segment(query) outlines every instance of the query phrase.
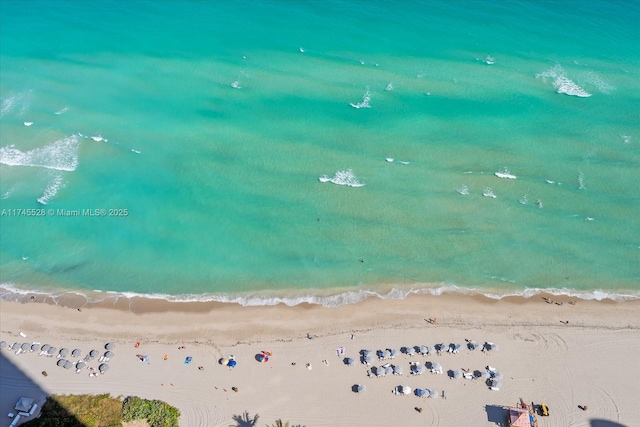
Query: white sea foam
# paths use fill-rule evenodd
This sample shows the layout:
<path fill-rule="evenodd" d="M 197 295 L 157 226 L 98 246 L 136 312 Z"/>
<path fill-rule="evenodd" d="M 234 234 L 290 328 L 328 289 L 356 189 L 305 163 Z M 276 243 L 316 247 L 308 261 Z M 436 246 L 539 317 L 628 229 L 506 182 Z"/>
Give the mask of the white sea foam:
<path fill-rule="evenodd" d="M 459 194 L 463 195 L 467 195 L 469 194 L 469 190 L 467 186 L 463 184 L 456 190 Z"/>
<path fill-rule="evenodd" d="M 299 51 L 302 53 L 306 52 L 305 51 L 305 49 L 303 47 L 299 47 Z"/>
<path fill-rule="evenodd" d="M 131 149 L 132 152 L 138 154 L 142 153 L 141 152 L 141 151 L 135 149 Z"/>
<path fill-rule="evenodd" d="M 68 111 L 69 108 L 65 106 L 61 109 L 53 113 L 56 115 L 60 115 L 63 114 Z"/>
<path fill-rule="evenodd" d="M 356 104 L 352 103 L 349 104 L 354 108 L 358 109 L 363 108 L 370 108 L 370 101 L 371 97 L 368 86 L 366 88 L 363 97 L 362 102 Z"/>
<path fill-rule="evenodd" d="M 516 179 L 517 177 L 509 172 L 509 171 L 506 167 L 502 169 L 494 174 L 496 176 L 500 178 L 509 179 Z"/>
<path fill-rule="evenodd" d="M 623 134 L 622 133 L 621 137 L 624 144 L 630 144 L 631 140 L 631 136 Z"/>
<path fill-rule="evenodd" d="M 487 55 L 484 60 L 484 63 L 488 65 L 493 65 L 495 62 L 495 58 L 491 56 Z"/>
<path fill-rule="evenodd" d="M 491 188 L 487 187 L 485 187 L 485 189 L 483 191 L 483 196 L 491 198 L 495 198 L 497 197 L 494 192 L 493 192 Z"/>
<path fill-rule="evenodd" d="M 33 288 L 29 289 L 10 283 L 1 283 L 0 288 L 0 299 L 7 301 L 25 301 L 33 295 L 41 295 L 51 297 L 56 305 L 63 295 L 76 295 L 85 298 L 88 302 L 96 303 L 110 299 L 125 299 L 142 298 L 168 301 L 177 303 L 188 302 L 216 302 L 237 304 L 243 306 L 272 306 L 282 304 L 289 306 L 304 304 L 320 305 L 326 307 L 337 307 L 360 302 L 369 298 L 377 298 L 385 300 L 396 300 L 403 299 L 411 295 L 430 295 L 437 296 L 446 294 L 463 295 L 481 295 L 496 300 L 508 297 L 522 297 L 527 299 L 535 297 L 542 293 L 546 293 L 556 296 L 566 296 L 587 300 L 605 300 L 624 301 L 640 299 L 640 292 L 635 291 L 625 292 L 608 292 L 604 290 L 585 291 L 551 288 L 547 289 L 539 288 L 529 288 L 504 292 L 492 292 L 474 288 L 466 288 L 447 284 L 435 285 L 427 287 L 413 287 L 406 289 L 393 288 L 386 292 L 378 292 L 371 290 L 351 290 L 328 295 L 301 294 L 289 296 L 271 295 L 266 294 L 256 295 L 220 295 L 210 294 L 188 295 L 146 294 L 130 292 L 116 292 L 95 290 L 84 294 L 76 291 L 70 291 L 61 289 L 48 292 Z"/>
<path fill-rule="evenodd" d="M 393 83 L 391 82 L 386 86 L 385 91 L 392 91 L 394 88 Z"/>
<path fill-rule="evenodd" d="M 519 203 L 523 205 L 526 205 L 528 202 L 527 195 L 523 195 L 519 200 Z"/>
<path fill-rule="evenodd" d="M 319 177 L 319 182 L 330 182 L 339 185 L 347 186 L 352 187 L 361 187 L 365 185 L 365 184 L 359 182 L 357 178 L 350 169 L 345 170 L 341 170 L 336 172 L 333 177 L 329 178 L 326 174 Z"/>
<path fill-rule="evenodd" d="M 99 136 L 92 136 L 91 139 L 96 142 L 102 142 L 104 140 L 103 137 L 98 135 Z"/>
<path fill-rule="evenodd" d="M 386 158 L 384 159 L 388 162 L 394 162 L 394 158 Z"/>
<path fill-rule="evenodd" d="M 15 96 L 10 96 L 2 99 L 0 103 L 0 117 L 2 117 L 10 111 L 13 107 L 17 99 L 17 96 L 13 95 Z"/>
<path fill-rule="evenodd" d="M 36 200 L 43 205 L 47 205 L 50 200 L 56 195 L 59 190 L 63 185 L 63 179 L 62 172 L 58 171 L 54 171 L 56 172 L 52 174 L 52 177 L 44 191 L 41 197 Z"/>
<path fill-rule="evenodd" d="M 592 72 L 589 72 L 586 77 L 584 83 L 593 85 L 599 91 L 604 94 L 609 94 L 616 89 L 615 87 L 605 81 L 598 75 Z"/>
<path fill-rule="evenodd" d="M 29 127 L 33 125 L 34 122 L 26 122 L 26 121 L 22 124 L 26 127 Z"/>
<path fill-rule="evenodd" d="M 411 163 L 408 161 L 398 161 L 398 163 L 405 165 L 407 165 Z"/>
<path fill-rule="evenodd" d="M 78 165 L 78 155 L 79 141 L 76 135 L 61 139 L 43 147 L 24 152 L 18 149 L 13 145 L 0 148 L 0 163 L 10 166 L 23 166 L 40 167 L 50 169 L 66 171 L 74 171 Z"/>
<path fill-rule="evenodd" d="M 538 78 L 542 78 L 546 83 L 547 78 L 552 78 L 552 83 L 557 93 L 580 97 L 588 97 L 592 96 L 581 87 L 573 81 L 567 77 L 564 70 L 559 64 L 535 76 Z"/>
<path fill-rule="evenodd" d="M 239 81 L 237 80 L 231 83 L 231 87 L 238 89 L 243 88 L 240 85 Z"/>
<path fill-rule="evenodd" d="M 584 184 L 584 175 L 581 171 L 578 176 L 579 189 L 581 190 L 585 190 L 586 188 Z"/>

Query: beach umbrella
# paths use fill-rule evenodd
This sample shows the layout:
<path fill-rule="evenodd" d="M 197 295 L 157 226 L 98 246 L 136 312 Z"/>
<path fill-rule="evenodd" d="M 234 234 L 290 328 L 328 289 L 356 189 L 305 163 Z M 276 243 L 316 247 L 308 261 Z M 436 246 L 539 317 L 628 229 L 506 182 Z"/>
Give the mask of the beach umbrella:
<path fill-rule="evenodd" d="M 104 353 L 104 357 L 109 358 L 115 357 L 113 356 L 115 355 L 112 351 L 108 351 Z"/>
<path fill-rule="evenodd" d="M 414 392 L 416 396 L 420 397 L 424 397 L 425 395 L 425 390 L 421 388 L 416 388 Z"/>
<path fill-rule="evenodd" d="M 41 352 L 47 352 L 49 350 L 51 346 L 49 344 L 45 344 L 40 348 Z"/>
<path fill-rule="evenodd" d="M 384 359 L 388 359 L 391 358 L 391 352 L 388 350 L 384 350 L 382 353 L 382 355 Z"/>
<path fill-rule="evenodd" d="M 468 349 L 473 351 L 474 350 L 478 347 L 478 344 L 474 341 L 469 341 L 467 345 L 467 347 Z"/>
<path fill-rule="evenodd" d="M 486 370 L 481 372 L 480 373 L 479 377 L 483 379 L 488 379 L 490 377 L 490 373 Z"/>
<path fill-rule="evenodd" d="M 461 371 L 457 370 L 450 370 L 449 372 L 449 376 L 454 379 L 459 379 L 463 376 L 462 375 Z"/>
<path fill-rule="evenodd" d="M 4 341 L 0 341 L 0 349 L 3 349 L 7 347 L 8 346 L 7 342 L 3 340 Z"/>
<path fill-rule="evenodd" d="M 438 362 L 430 362 L 431 366 L 431 370 L 441 370 L 442 368 L 441 364 Z"/>
<path fill-rule="evenodd" d="M 437 390 L 429 390 L 429 398 L 438 398 L 439 396 L 439 394 Z"/>
<path fill-rule="evenodd" d="M 88 353 L 90 354 L 88 354 L 90 358 L 94 358 L 98 356 L 99 355 L 99 351 L 94 349 L 93 349 Z"/>
<path fill-rule="evenodd" d="M 38 351 L 40 347 L 40 345 L 36 343 L 33 343 L 30 348 L 30 350 L 31 352 Z"/>
<path fill-rule="evenodd" d="M 261 353 L 257 356 L 257 360 L 260 362 L 264 363 L 268 362 L 269 359 L 267 355 L 263 353 Z"/>
<path fill-rule="evenodd" d="M 402 392 L 405 396 L 406 395 L 410 394 L 412 390 L 411 387 L 407 386 L 403 386 L 402 388 Z"/>
<path fill-rule="evenodd" d="M 105 345 L 105 349 L 107 350 L 111 350 L 115 349 L 115 343 L 110 342 L 106 344 Z"/>
<path fill-rule="evenodd" d="M 397 375 L 402 375 L 403 371 L 402 366 L 393 366 L 393 373 Z"/>
<path fill-rule="evenodd" d="M 390 357 L 391 359 L 395 358 L 397 354 L 397 350 L 395 349 L 388 349 L 390 353 Z"/>
<path fill-rule="evenodd" d="M 427 355 L 429 352 L 429 350 L 427 346 L 422 345 L 422 346 L 419 347 L 419 350 L 422 355 Z"/>
<path fill-rule="evenodd" d="M 64 365 L 66 361 L 65 359 L 59 359 L 57 362 L 57 366 L 60 367 L 64 367 Z"/>
<path fill-rule="evenodd" d="M 372 351 L 367 349 L 364 349 L 360 351 L 360 354 L 363 356 L 365 356 L 369 354 L 372 354 Z"/>
<path fill-rule="evenodd" d="M 228 365 L 231 368 L 235 367 L 237 363 L 235 359 L 231 359 L 233 360 L 229 360 Z"/>
<path fill-rule="evenodd" d="M 15 351 L 20 350 L 22 344 L 17 342 L 16 342 L 11 346 L 11 350 Z"/>
<path fill-rule="evenodd" d="M 106 372 L 109 368 L 109 365 L 105 363 L 101 363 L 98 368 L 101 373 L 102 373 Z"/>
<path fill-rule="evenodd" d="M 416 352 L 414 347 L 407 347 L 407 354 L 410 355 L 414 355 Z"/>
<path fill-rule="evenodd" d="M 493 343 L 489 343 L 490 347 L 490 350 L 495 351 L 497 351 L 499 348 L 497 344 Z"/>
<path fill-rule="evenodd" d="M 59 356 L 64 357 L 65 357 L 69 354 L 69 350 L 66 348 L 61 348 L 59 352 Z"/>
<path fill-rule="evenodd" d="M 354 365 L 354 360 L 351 358 L 347 357 L 343 359 L 343 363 L 346 365 L 350 366 Z"/>
<path fill-rule="evenodd" d="M 503 374 L 501 372 L 497 371 L 496 371 L 491 374 L 491 376 L 492 378 L 497 379 L 499 380 L 503 378 Z"/>
<path fill-rule="evenodd" d="M 49 347 L 49 349 L 47 351 L 47 355 L 52 356 L 57 353 L 57 348 L 55 347 Z"/>
<path fill-rule="evenodd" d="M 76 368 L 79 369 L 83 369 L 86 365 L 86 363 L 82 361 L 78 361 L 76 364 Z"/>
<path fill-rule="evenodd" d="M 365 364 L 371 364 L 373 361 L 373 357 L 371 353 L 368 353 L 363 356 L 363 360 Z"/>
<path fill-rule="evenodd" d="M 384 355 L 383 357 L 383 352 L 382 350 L 378 350 L 376 351 L 376 355 L 379 359 L 383 359 Z"/>
<path fill-rule="evenodd" d="M 425 371 L 426 369 L 424 365 L 416 365 L 415 368 L 415 374 L 418 375 L 422 375 Z"/>
<path fill-rule="evenodd" d="M 79 349 L 75 349 L 71 352 L 71 356 L 73 357 L 77 357 L 76 358 L 81 356 L 81 350 Z"/>
<path fill-rule="evenodd" d="M 445 350 L 447 346 L 443 343 L 439 343 L 438 345 L 437 343 L 435 347 L 437 351 L 443 351 Z"/>
<path fill-rule="evenodd" d="M 25 352 L 30 350 L 30 346 L 31 347 L 28 343 L 23 343 L 20 348 L 21 348 L 21 350 Z"/>
<path fill-rule="evenodd" d="M 230 361 L 226 358 L 221 358 L 219 362 L 222 365 L 227 366 L 229 362 Z"/>
<path fill-rule="evenodd" d="M 71 369 L 74 365 L 73 363 L 69 361 L 65 361 L 64 368 L 67 369 Z"/>
<path fill-rule="evenodd" d="M 358 393 L 362 393 L 366 391 L 366 386 L 364 385 L 356 384 L 352 386 L 352 391 Z"/>

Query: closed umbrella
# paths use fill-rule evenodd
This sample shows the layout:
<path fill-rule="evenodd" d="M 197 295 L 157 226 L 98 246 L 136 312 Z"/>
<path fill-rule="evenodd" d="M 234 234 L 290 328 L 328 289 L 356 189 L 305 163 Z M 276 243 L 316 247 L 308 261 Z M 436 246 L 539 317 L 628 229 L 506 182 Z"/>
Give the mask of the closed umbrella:
<path fill-rule="evenodd" d="M 64 357 L 65 357 L 69 354 L 69 350 L 66 348 L 61 348 L 59 352 L 59 356 Z"/>
<path fill-rule="evenodd" d="M 74 349 L 71 353 L 72 357 L 76 357 L 76 358 L 81 356 L 81 350 L 79 349 Z"/>
<path fill-rule="evenodd" d="M 74 366 L 73 363 L 69 361 L 65 361 L 64 368 L 66 369 L 70 369 Z"/>
<path fill-rule="evenodd" d="M 105 349 L 107 350 L 111 350 L 115 349 L 115 343 L 110 342 L 106 344 L 105 345 Z"/>
<path fill-rule="evenodd" d="M 109 365 L 105 363 L 101 363 L 98 368 L 101 373 L 102 373 L 106 372 L 109 368 Z"/>
<path fill-rule="evenodd" d="M 36 343 L 33 343 L 30 348 L 30 351 L 33 352 L 38 351 L 40 347 L 40 345 Z"/>

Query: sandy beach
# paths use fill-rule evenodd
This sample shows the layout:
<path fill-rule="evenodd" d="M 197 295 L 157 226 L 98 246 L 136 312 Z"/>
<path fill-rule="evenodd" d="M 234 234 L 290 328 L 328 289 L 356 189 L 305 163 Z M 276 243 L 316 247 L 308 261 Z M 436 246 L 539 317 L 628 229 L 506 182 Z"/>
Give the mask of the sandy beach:
<path fill-rule="evenodd" d="M 19 396 L 28 395 L 41 402 L 47 393 L 110 393 L 115 396 L 135 395 L 151 399 L 161 399 L 179 408 L 183 426 L 229 426 L 245 412 L 260 416 L 258 426 L 273 423 L 277 418 L 308 426 L 496 426 L 501 421 L 503 405 L 514 406 L 521 397 L 525 402 L 546 403 L 550 410 L 550 417 L 538 417 L 539 426 L 607 427 L 640 425 L 637 401 L 640 391 L 640 301 L 588 301 L 540 294 L 530 298 L 510 297 L 498 301 L 478 296 L 445 295 L 437 296 L 415 295 L 402 300 L 369 299 L 360 303 L 332 308 L 302 304 L 298 306 L 247 307 L 216 303 L 174 303 L 140 298 L 115 300 L 92 306 L 72 295 L 58 300 L 56 305 L 40 296 L 12 302 L 0 301 L 0 339 L 12 343 L 32 342 L 82 350 L 81 360 L 92 348 L 104 353 L 105 342 L 116 343 L 107 373 L 90 378 L 87 368 L 78 373 L 56 366 L 56 358 L 29 352 L 17 355 L 7 349 L 0 350 L 1 427 L 10 425 L 8 416 Z M 403 368 L 403 374 L 369 378 L 366 373 L 371 367 L 360 363 L 360 350 L 384 350 L 388 348 L 399 350 L 394 360 L 373 361 L 372 367 L 389 363 Z M 489 365 L 503 374 L 501 390 L 491 391 L 483 379 L 450 379 L 448 370 L 485 371 Z M 439 343 L 462 343 L 461 352 L 410 356 L 400 352 L 401 347 L 426 345 L 432 347 Z M 438 400 L 391 393 L 398 385 L 438 390 Z M 410 375 L 411 362 L 440 362 L 444 374 Z M 468 350 L 467 343 L 472 340 L 480 344 L 491 341 L 500 347 L 494 351 Z M 218 363 L 231 355 L 238 363 L 233 370 Z M 267 363 L 259 363 L 255 357 L 264 350 L 273 354 Z M 348 367 L 336 351 L 341 348 L 356 364 Z M 364 394 L 351 391 L 356 383 L 367 386 Z M 97 369 L 97 357 L 88 366 Z M 149 356 L 143 363 L 138 355 Z"/>

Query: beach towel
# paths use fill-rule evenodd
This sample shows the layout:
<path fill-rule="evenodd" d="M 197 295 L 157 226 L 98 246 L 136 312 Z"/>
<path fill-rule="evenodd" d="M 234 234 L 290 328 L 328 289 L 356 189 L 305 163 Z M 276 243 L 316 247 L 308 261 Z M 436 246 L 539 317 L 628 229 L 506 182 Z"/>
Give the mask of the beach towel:
<path fill-rule="evenodd" d="M 186 358 L 184 362 L 184 364 L 188 364 L 191 363 L 192 359 L 192 358 L 193 357 L 190 356 L 186 357 Z"/>

